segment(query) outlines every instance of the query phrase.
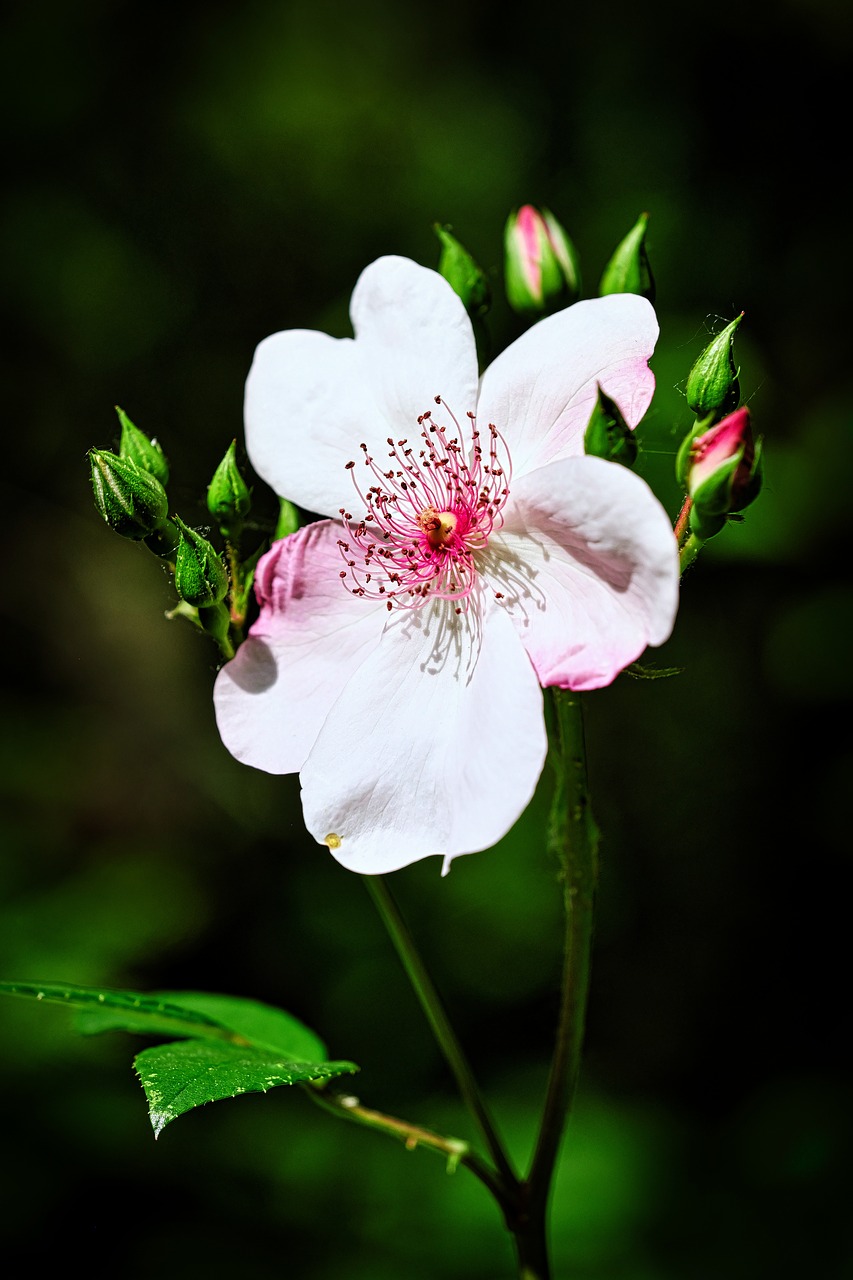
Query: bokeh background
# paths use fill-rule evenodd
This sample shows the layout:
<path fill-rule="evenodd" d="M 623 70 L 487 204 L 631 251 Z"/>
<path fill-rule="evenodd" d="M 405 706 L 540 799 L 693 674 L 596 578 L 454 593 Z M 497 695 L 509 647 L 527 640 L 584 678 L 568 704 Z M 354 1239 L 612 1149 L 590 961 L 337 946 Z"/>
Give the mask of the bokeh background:
<path fill-rule="evenodd" d="M 171 503 L 190 524 L 205 525 L 204 490 L 230 441 L 241 441 L 242 386 L 257 341 L 294 325 L 346 334 L 348 295 L 363 266 L 388 251 L 438 265 L 434 222 L 448 223 L 492 277 L 495 342 L 512 327 L 500 289 L 505 216 L 525 201 L 551 208 L 577 243 L 588 297 L 615 245 L 645 210 L 662 334 L 640 468 L 674 512 L 673 452 L 691 420 L 682 395 L 685 374 L 713 331 L 744 310 L 736 345 L 743 389 L 766 447 L 766 489 L 741 526 L 725 530 L 685 579 L 676 635 L 648 659 L 683 671 L 667 681 L 619 680 L 586 700 L 591 774 L 603 861 L 585 1067 L 553 1205 L 558 1280 L 838 1280 L 853 1273 L 850 1231 L 851 1062 L 843 1049 L 848 1018 L 851 586 L 847 569 L 850 523 L 849 205 L 841 199 L 851 47 L 850 7 L 834 0 L 694 6 L 622 1 L 499 9 L 485 2 L 186 2 L 163 10 L 107 0 L 7 4 L 0 51 L 4 148 L 0 234 L 4 432 L 4 524 L 0 976 L 159 990 L 194 988 L 249 996 L 290 1009 L 362 1068 L 356 1086 L 364 1101 L 465 1138 L 470 1126 L 363 886 L 304 835 L 295 783 L 242 768 L 220 746 L 210 702 L 217 654 L 190 626 L 164 618 L 175 599 L 156 559 L 107 530 L 92 506 L 86 450 L 117 445 L 116 403 L 164 446 L 172 464 Z M 302 1280 L 500 1280 L 513 1274 L 512 1252 L 488 1195 L 464 1170 L 449 1178 L 438 1160 L 329 1117 L 288 1089 L 203 1107 L 153 1139 L 130 1058 L 148 1042 L 123 1035 L 76 1038 L 65 1010 L 0 999 L 0 1236 L 5 1254 L 122 1277 L 292 1276 Z M 542 839 L 548 777 L 528 814 L 496 850 L 459 861 L 444 881 L 433 859 L 396 874 L 392 884 L 448 1003 L 507 1141 L 526 1160 L 546 1073 L 559 969 L 559 897 Z M 274 518 L 274 499 L 251 472 L 259 525 Z"/>

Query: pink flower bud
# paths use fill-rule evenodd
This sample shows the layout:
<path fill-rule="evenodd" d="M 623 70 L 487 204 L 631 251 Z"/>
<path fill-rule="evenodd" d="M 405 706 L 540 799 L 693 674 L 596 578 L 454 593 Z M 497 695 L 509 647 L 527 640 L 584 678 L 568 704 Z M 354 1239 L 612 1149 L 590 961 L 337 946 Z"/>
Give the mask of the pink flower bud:
<path fill-rule="evenodd" d="M 548 210 L 539 211 L 530 205 L 524 205 L 508 219 L 505 231 L 505 269 L 507 297 L 513 309 L 522 314 L 541 313 L 575 302 L 579 293 L 580 275 L 576 252 L 564 229 Z"/>
<path fill-rule="evenodd" d="M 687 473 L 688 491 L 696 506 L 711 514 L 726 514 L 740 511 L 757 497 L 761 482 L 760 450 L 753 439 L 749 409 L 743 406 L 730 414 L 703 434 L 694 439 L 690 446 Z"/>

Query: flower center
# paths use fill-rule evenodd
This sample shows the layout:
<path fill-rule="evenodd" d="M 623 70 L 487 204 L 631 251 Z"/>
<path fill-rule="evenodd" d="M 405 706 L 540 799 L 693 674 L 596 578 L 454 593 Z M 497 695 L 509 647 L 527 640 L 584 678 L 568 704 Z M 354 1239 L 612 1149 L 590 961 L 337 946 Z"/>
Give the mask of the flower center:
<path fill-rule="evenodd" d="M 338 542 L 346 567 L 340 575 L 348 589 L 360 597 L 386 600 L 387 606 L 420 607 L 429 597 L 454 601 L 461 613 L 477 581 L 477 556 L 487 545 L 492 532 L 502 524 L 511 471 L 506 443 L 494 424 L 488 426 L 488 445 L 482 444 L 474 413 L 468 413 L 471 442 L 464 446 L 459 423 L 437 395 L 436 403 L 443 406 L 453 424 L 452 429 L 435 421 L 430 410 L 418 417 L 422 445 L 388 437 L 390 467 L 380 465 L 362 444 L 363 462 L 373 483 L 361 486 L 355 474 L 356 462 L 346 463 L 365 512 L 360 519 L 341 507 L 340 513 L 347 536 Z"/>

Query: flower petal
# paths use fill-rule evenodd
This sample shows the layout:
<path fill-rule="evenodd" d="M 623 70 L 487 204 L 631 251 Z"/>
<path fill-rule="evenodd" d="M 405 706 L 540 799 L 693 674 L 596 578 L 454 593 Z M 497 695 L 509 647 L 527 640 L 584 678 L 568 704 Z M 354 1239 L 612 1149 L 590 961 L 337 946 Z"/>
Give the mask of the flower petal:
<path fill-rule="evenodd" d="M 492 606 L 478 627 L 476 607 L 458 617 L 447 602 L 438 602 L 391 617 L 380 643 L 352 676 L 326 720 L 301 775 L 307 829 L 347 868 L 370 875 L 392 871 L 431 855 L 457 856 L 490 847 L 505 834 L 529 803 L 544 762 L 546 746 L 541 693 L 533 670 L 506 614 Z"/>
<path fill-rule="evenodd" d="M 484 572 L 500 591 L 541 683 L 582 690 L 606 686 L 649 645 L 660 645 L 670 636 L 677 608 L 679 573 L 677 543 L 666 511 L 643 480 L 623 466 L 592 457 L 565 459 L 515 481 L 503 531 L 490 542 Z"/>
<path fill-rule="evenodd" d="M 441 275 L 401 257 L 383 257 L 363 271 L 350 302 L 355 339 L 337 339 L 313 330 L 291 330 L 273 334 L 258 345 L 246 383 L 244 408 L 246 449 L 254 469 L 278 495 L 289 498 L 306 510 L 335 518 L 356 500 L 346 463 L 361 456 L 359 446 L 363 441 L 372 455 L 385 456 L 387 437 L 418 436 L 417 416 L 435 407 L 435 396 L 440 394 L 460 419 L 477 405 L 477 357 L 472 328 L 462 302 Z"/>
<path fill-rule="evenodd" d="M 259 563 L 254 584 L 262 612 L 235 657 L 220 670 L 215 683 L 214 700 L 217 723 L 224 744 L 238 760 L 271 773 L 297 772 L 303 765 L 329 709 L 353 673 L 378 642 L 385 620 L 385 607 L 353 596 L 341 583 L 340 526 L 324 521 L 309 525 L 275 544 Z"/>
<path fill-rule="evenodd" d="M 335 339 L 313 330 L 290 330 L 271 335 L 258 345 L 246 383 L 244 408 L 246 449 L 253 468 L 279 496 L 287 497 L 306 510 L 334 517 L 353 500 L 352 480 L 345 464 L 358 456 L 358 444 L 364 437 L 365 424 L 376 423 L 379 414 L 363 375 L 363 369 L 352 339 Z"/>
<path fill-rule="evenodd" d="M 476 408 L 478 377 L 476 346 L 471 323 L 461 300 L 442 275 L 402 257 L 385 256 L 363 271 L 352 295 L 350 313 L 358 349 L 372 393 L 394 435 L 417 434 L 417 418 L 427 410 L 435 411 L 435 396 L 440 396 L 460 421 Z"/>
<path fill-rule="evenodd" d="M 636 294 L 616 294 L 577 303 L 538 322 L 499 355 L 483 374 L 477 417 L 481 428 L 494 422 L 508 443 L 516 478 L 558 459 L 583 454 L 583 435 L 597 397 L 597 383 L 617 403 L 628 425 L 636 426 L 649 406 L 654 390 L 654 376 L 648 366 L 660 330 L 651 303 Z"/>

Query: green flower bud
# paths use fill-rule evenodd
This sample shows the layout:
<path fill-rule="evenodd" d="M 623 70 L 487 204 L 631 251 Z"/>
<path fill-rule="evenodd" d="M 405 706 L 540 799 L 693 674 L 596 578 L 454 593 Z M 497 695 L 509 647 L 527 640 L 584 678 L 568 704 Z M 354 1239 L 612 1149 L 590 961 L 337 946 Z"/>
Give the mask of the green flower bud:
<path fill-rule="evenodd" d="M 228 590 L 228 575 L 221 558 L 211 543 L 200 534 L 186 525 L 179 517 L 174 516 L 181 535 L 178 547 L 175 566 L 175 586 L 179 596 L 186 603 L 201 609 L 222 602 Z"/>
<path fill-rule="evenodd" d="M 522 315 L 546 314 L 576 301 L 580 291 L 580 271 L 576 250 L 563 228 L 548 210 L 539 211 L 530 205 L 525 205 L 509 217 L 505 226 L 505 285 L 507 298 L 513 310 Z"/>
<path fill-rule="evenodd" d="M 636 460 L 638 449 L 635 434 L 625 421 L 617 404 L 605 394 L 599 383 L 596 403 L 584 433 L 584 453 L 631 467 Z"/>
<path fill-rule="evenodd" d="M 107 450 L 90 449 L 89 453 L 95 504 L 106 523 L 120 536 L 137 541 L 146 538 L 162 525 L 167 516 L 168 500 L 162 485 L 156 478 L 129 458 L 121 457 Z"/>
<path fill-rule="evenodd" d="M 712 414 L 721 417 L 737 408 L 740 397 L 740 391 L 738 379 L 739 370 L 735 365 L 733 355 L 734 334 L 743 317 L 742 311 L 704 350 L 692 367 L 687 379 L 686 396 L 689 407 L 699 418 Z"/>
<path fill-rule="evenodd" d="M 451 233 L 449 228 L 434 223 L 434 229 L 442 245 L 438 268 L 439 273 L 446 279 L 463 302 L 470 316 L 481 317 L 487 312 L 491 304 L 491 289 L 487 276 L 468 252 Z"/>
<path fill-rule="evenodd" d="M 121 426 L 121 437 L 119 450 L 120 456 L 131 459 L 141 469 L 150 473 L 164 486 L 169 482 L 169 465 L 161 447 L 157 441 L 149 438 L 135 426 L 119 406 L 115 406 Z"/>
<path fill-rule="evenodd" d="M 207 506 L 210 513 L 216 521 L 223 536 L 229 538 L 238 536 L 244 520 L 251 507 L 251 494 L 237 466 L 236 457 L 236 441 L 232 441 L 224 457 L 218 466 L 207 492 Z"/>
<path fill-rule="evenodd" d="M 599 286 L 599 296 L 617 293 L 631 293 L 641 295 L 654 303 L 655 293 L 655 284 L 645 245 L 646 230 L 649 217 L 648 213 L 643 213 L 634 226 L 617 247 L 604 270 Z"/>

